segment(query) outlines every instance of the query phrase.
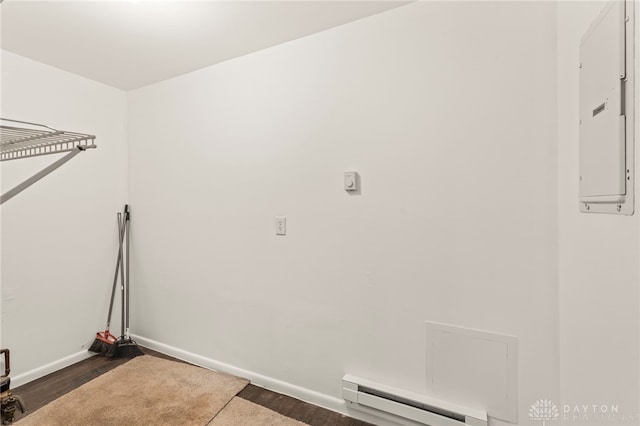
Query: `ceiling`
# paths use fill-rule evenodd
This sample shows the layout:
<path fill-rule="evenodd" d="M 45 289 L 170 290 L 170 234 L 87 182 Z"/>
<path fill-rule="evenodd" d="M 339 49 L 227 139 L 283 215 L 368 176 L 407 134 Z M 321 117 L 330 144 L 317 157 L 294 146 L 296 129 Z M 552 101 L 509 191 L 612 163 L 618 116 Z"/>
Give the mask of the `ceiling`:
<path fill-rule="evenodd" d="M 292 40 L 405 4 L 401 1 L 141 1 L 41 1 L 5 0 L 0 6 L 0 46 L 6 50 L 124 90 L 133 89 L 186 73 L 252 52 Z"/>

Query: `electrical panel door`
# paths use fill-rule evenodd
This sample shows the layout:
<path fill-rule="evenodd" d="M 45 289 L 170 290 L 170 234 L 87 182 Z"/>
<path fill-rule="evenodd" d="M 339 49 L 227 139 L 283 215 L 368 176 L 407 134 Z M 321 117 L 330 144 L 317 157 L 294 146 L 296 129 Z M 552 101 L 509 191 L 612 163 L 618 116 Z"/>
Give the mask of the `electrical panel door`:
<path fill-rule="evenodd" d="M 616 1 L 609 4 L 590 28 L 583 38 L 580 48 L 580 131 L 579 160 L 580 204 L 582 211 L 589 212 L 633 214 L 633 184 L 632 180 L 633 162 L 633 115 L 628 113 L 633 110 L 632 73 L 628 73 L 628 67 L 632 69 L 633 41 L 629 37 L 633 35 L 632 14 L 628 12 L 633 6 L 624 2 Z"/>

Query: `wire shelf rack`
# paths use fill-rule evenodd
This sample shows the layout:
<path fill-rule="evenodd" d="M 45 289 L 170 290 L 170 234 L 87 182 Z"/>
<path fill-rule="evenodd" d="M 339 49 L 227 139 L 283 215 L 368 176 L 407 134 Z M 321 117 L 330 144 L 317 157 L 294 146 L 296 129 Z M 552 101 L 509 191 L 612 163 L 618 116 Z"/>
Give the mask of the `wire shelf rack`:
<path fill-rule="evenodd" d="M 72 151 L 76 149 L 83 150 L 96 147 L 94 135 L 58 130 L 45 125 L 21 121 L 0 118 L 0 161 L 12 160 Z"/>

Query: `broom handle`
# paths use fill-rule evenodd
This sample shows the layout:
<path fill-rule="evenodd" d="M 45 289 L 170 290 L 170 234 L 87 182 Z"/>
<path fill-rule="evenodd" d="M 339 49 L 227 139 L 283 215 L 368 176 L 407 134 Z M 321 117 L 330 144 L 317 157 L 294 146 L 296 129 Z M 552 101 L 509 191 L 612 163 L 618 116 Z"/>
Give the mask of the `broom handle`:
<path fill-rule="evenodd" d="M 125 307 L 126 303 L 125 296 L 125 278 L 124 269 L 125 271 L 124 255 L 123 251 L 120 251 L 120 262 L 123 266 L 120 268 L 121 282 L 121 331 L 120 336 L 125 336 Z M 123 236 L 126 235 L 126 205 L 125 207 L 125 212 L 122 218 L 121 224 L 123 231 Z"/>
<path fill-rule="evenodd" d="M 124 217 L 126 233 L 126 261 L 125 265 L 126 269 L 126 327 L 125 331 L 127 339 L 129 339 L 129 282 L 130 284 L 129 275 L 130 253 L 130 213 L 129 206 L 125 204 L 125 217 Z"/>
<path fill-rule="evenodd" d="M 121 257 L 121 253 L 123 245 L 124 233 L 124 229 L 121 225 L 121 213 L 119 212 L 117 213 L 118 221 L 119 249 L 118 254 L 114 276 L 110 302 L 108 313 L 106 329 L 108 331 L 110 327 L 115 295 L 117 284 L 118 274 L 120 267 Z"/>

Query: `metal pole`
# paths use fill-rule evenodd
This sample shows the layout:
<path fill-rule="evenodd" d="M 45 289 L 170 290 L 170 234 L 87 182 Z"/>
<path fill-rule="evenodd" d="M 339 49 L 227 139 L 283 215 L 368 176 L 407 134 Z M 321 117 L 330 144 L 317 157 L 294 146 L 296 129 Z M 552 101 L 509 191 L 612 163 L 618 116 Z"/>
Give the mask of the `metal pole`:
<path fill-rule="evenodd" d="M 77 149 L 71 152 L 35 174 L 18 185 L 0 196 L 0 205 L 12 198 L 35 183 L 48 175 L 63 165 L 88 147 L 82 147 L 78 146 Z"/>

